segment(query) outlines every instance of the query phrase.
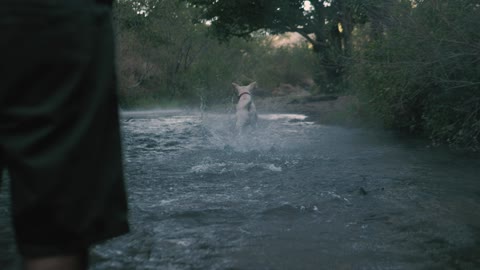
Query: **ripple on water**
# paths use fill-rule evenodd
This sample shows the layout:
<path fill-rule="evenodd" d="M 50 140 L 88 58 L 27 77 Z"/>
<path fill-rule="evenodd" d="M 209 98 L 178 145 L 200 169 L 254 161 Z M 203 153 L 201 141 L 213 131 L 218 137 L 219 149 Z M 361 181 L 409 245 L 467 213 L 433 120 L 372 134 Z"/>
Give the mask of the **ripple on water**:
<path fill-rule="evenodd" d="M 479 269 L 480 214 L 471 209 L 479 209 L 478 162 L 463 161 L 453 167 L 451 155 L 435 157 L 426 149 L 418 150 L 412 146 L 404 147 L 389 135 L 317 125 L 306 121 L 304 115 L 261 114 L 257 130 L 243 136 L 235 136 L 233 114 L 204 114 L 179 111 L 122 112 L 122 125 L 130 203 L 132 232 L 92 249 L 92 269 L 170 269 L 180 270 L 203 269 L 299 269 L 306 270 L 329 269 Z M 0 269 L 13 260 L 12 230 L 0 227 Z M 5 212 L 5 205 L 0 205 L 0 212 Z"/>
<path fill-rule="evenodd" d="M 282 172 L 282 167 L 274 164 L 262 163 L 259 164 L 251 162 L 250 163 L 230 162 L 220 162 L 218 163 L 206 163 L 193 166 L 189 171 L 195 174 L 222 174 L 236 172 L 240 172 L 252 170 L 264 170 L 274 172 Z"/>
<path fill-rule="evenodd" d="M 438 167 L 425 150 L 418 151 L 413 147 L 405 148 L 388 134 L 321 126 L 307 121 L 304 115 L 261 114 L 257 129 L 243 136 L 236 136 L 234 130 L 234 116 L 227 114 L 190 115 L 172 112 L 142 115 L 132 115 L 130 120 L 124 122 L 127 163 L 132 199 L 133 233 L 95 251 L 102 258 L 112 257 L 114 262 L 100 261 L 93 269 L 292 269 L 317 270 L 320 266 L 327 269 L 479 269 L 478 242 L 480 233 L 471 228 L 478 228 L 479 215 L 470 210 L 480 206 L 478 184 L 473 184 L 456 198 L 448 195 L 451 190 L 456 190 L 467 178 L 472 183 L 478 183 L 478 169 L 462 170 L 451 166 L 449 160 Z M 443 182 L 457 182 L 453 189 L 447 189 Z M 469 191 L 476 195 L 464 196 Z"/>

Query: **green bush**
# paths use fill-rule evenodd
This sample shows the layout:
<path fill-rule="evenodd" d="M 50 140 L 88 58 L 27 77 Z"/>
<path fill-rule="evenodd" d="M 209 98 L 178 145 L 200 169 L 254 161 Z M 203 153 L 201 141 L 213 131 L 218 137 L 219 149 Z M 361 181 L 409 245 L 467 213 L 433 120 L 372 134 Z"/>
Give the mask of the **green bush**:
<path fill-rule="evenodd" d="M 452 1 L 420 1 L 415 8 L 408 9 L 400 8 L 394 12 L 396 16 L 388 26 L 384 36 L 376 40 L 368 42 L 358 53 L 358 60 L 353 70 L 353 81 L 359 93 L 372 109 L 375 114 L 383 119 L 386 126 L 423 134 L 431 138 L 434 144 L 446 143 L 452 146 L 476 150 L 480 149 L 479 139 L 480 125 L 480 38 L 478 31 L 480 27 L 480 6 L 473 0 Z"/>

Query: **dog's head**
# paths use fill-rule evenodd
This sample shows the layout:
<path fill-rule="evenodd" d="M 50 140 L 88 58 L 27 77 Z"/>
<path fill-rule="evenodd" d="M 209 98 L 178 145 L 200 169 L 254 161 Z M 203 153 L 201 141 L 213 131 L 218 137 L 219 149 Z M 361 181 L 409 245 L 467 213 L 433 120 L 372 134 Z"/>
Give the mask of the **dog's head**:
<path fill-rule="evenodd" d="M 251 91 L 257 87 L 257 83 L 255 82 L 253 82 L 246 86 L 241 86 L 235 83 L 232 83 L 232 85 L 236 91 L 238 96 L 243 95 L 241 94 L 247 93 L 251 94 Z"/>

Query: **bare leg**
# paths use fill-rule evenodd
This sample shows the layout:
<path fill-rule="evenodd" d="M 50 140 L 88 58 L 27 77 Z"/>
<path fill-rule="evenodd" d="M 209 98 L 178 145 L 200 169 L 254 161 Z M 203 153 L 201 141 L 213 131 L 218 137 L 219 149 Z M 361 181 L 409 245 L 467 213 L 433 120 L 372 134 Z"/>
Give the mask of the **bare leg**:
<path fill-rule="evenodd" d="M 54 256 L 50 257 L 32 258 L 24 258 L 24 262 L 23 267 L 24 270 L 87 270 L 88 266 L 88 255 L 87 251 L 75 255 Z"/>

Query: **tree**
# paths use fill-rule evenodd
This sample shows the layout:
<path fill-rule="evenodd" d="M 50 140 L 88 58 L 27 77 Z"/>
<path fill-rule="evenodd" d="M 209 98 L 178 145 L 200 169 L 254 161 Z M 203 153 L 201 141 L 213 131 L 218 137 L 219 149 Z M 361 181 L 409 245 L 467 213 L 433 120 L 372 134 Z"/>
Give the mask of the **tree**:
<path fill-rule="evenodd" d="M 185 0 L 201 10 L 201 19 L 211 22 L 211 29 L 221 40 L 227 40 L 232 37 L 249 37 L 253 32 L 262 31 L 273 34 L 289 32 L 296 32 L 300 34 L 312 45 L 313 49 L 319 56 L 319 64 L 321 68 L 316 80 L 327 91 L 337 89 L 344 81 L 343 76 L 345 72 L 346 60 L 351 56 L 352 46 L 351 37 L 354 25 L 358 23 L 364 23 L 367 19 L 368 7 L 383 1 L 377 0 L 362 1 L 358 0 L 314 0 L 310 1 L 298 0 L 240 0 L 236 1 L 226 0 Z"/>
<path fill-rule="evenodd" d="M 120 90 L 122 104 L 136 104 L 135 100 L 149 99 L 154 100 L 167 100 L 172 101 L 180 97 L 184 98 L 193 96 L 192 90 L 185 81 L 186 74 L 191 70 L 194 63 L 199 60 L 201 54 L 212 41 L 206 37 L 206 26 L 202 24 L 190 24 L 196 10 L 188 8 L 184 2 L 165 0 L 119 0 L 115 2 L 114 16 L 120 55 L 119 62 L 119 69 L 121 85 Z"/>

